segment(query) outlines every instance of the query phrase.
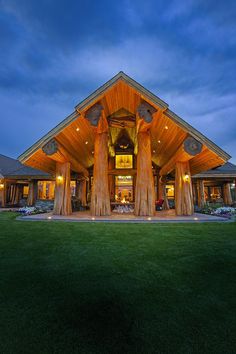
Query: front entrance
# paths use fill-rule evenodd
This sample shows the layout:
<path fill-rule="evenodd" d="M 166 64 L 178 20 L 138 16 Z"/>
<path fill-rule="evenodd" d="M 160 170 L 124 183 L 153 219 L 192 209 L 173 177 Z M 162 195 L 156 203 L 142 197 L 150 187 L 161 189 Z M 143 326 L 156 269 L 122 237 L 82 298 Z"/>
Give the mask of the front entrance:
<path fill-rule="evenodd" d="M 115 176 L 115 201 L 119 203 L 129 203 L 134 201 L 134 195 L 133 180 L 133 176 L 121 176 L 117 175 L 119 176 Z"/>

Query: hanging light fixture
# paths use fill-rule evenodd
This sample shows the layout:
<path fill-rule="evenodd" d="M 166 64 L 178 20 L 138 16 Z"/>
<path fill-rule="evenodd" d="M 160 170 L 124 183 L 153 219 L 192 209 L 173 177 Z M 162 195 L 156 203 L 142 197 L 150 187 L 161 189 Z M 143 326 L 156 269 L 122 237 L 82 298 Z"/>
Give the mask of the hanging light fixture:
<path fill-rule="evenodd" d="M 188 173 L 189 172 L 185 172 L 184 179 L 185 182 L 189 181 L 190 177 Z"/>
<path fill-rule="evenodd" d="M 59 175 L 58 174 L 57 179 L 58 183 L 62 183 L 63 181 L 63 176 Z"/>

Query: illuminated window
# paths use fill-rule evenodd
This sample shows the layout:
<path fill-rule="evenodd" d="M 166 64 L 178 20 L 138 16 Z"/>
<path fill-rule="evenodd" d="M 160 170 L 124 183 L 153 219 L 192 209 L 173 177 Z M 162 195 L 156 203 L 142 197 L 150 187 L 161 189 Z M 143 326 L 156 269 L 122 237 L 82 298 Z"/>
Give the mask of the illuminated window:
<path fill-rule="evenodd" d="M 71 181 L 70 184 L 71 192 L 71 196 L 75 196 L 76 194 L 76 182 L 75 181 Z"/>
<path fill-rule="evenodd" d="M 174 185 L 166 185 L 166 194 L 167 198 L 173 199 L 174 197 Z"/>
<path fill-rule="evenodd" d="M 23 198 L 27 198 L 28 196 L 29 190 L 29 186 L 23 186 Z"/>
<path fill-rule="evenodd" d="M 133 168 L 133 155 L 116 155 L 115 158 L 115 165 L 117 169 L 129 169 Z"/>
<path fill-rule="evenodd" d="M 54 181 L 38 181 L 38 199 L 54 199 L 55 183 Z"/>
<path fill-rule="evenodd" d="M 115 179 L 115 200 L 118 202 L 129 202 L 133 201 L 133 177 L 131 176 L 116 176 Z"/>

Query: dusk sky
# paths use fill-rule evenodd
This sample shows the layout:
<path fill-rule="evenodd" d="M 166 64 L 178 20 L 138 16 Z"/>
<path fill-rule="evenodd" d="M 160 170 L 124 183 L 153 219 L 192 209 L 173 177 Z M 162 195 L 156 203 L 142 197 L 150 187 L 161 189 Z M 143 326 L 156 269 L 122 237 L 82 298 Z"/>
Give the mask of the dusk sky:
<path fill-rule="evenodd" d="M 168 103 L 172 110 L 216 143 L 233 157 L 232 162 L 236 163 L 236 2 L 231 0 L 223 1 L 209 0 L 177 1 L 154 1 L 102 0 L 98 1 L 62 0 L 0 0 L 0 88 L 1 126 L 0 153 L 13 157 L 19 156 L 22 152 L 74 110 L 74 106 L 119 71 L 123 71 Z"/>

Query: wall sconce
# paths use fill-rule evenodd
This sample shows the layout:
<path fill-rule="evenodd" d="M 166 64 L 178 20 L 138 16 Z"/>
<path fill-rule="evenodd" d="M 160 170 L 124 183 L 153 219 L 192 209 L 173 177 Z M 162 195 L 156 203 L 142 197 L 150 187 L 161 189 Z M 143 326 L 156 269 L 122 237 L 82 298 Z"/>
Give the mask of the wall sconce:
<path fill-rule="evenodd" d="M 63 181 L 63 176 L 59 175 L 58 174 L 57 179 L 58 183 L 62 183 Z"/>
<path fill-rule="evenodd" d="M 184 180 L 185 182 L 189 181 L 190 177 L 188 173 L 186 172 L 185 171 Z"/>
<path fill-rule="evenodd" d="M 0 190 L 4 189 L 4 183 L 0 183 Z"/>

